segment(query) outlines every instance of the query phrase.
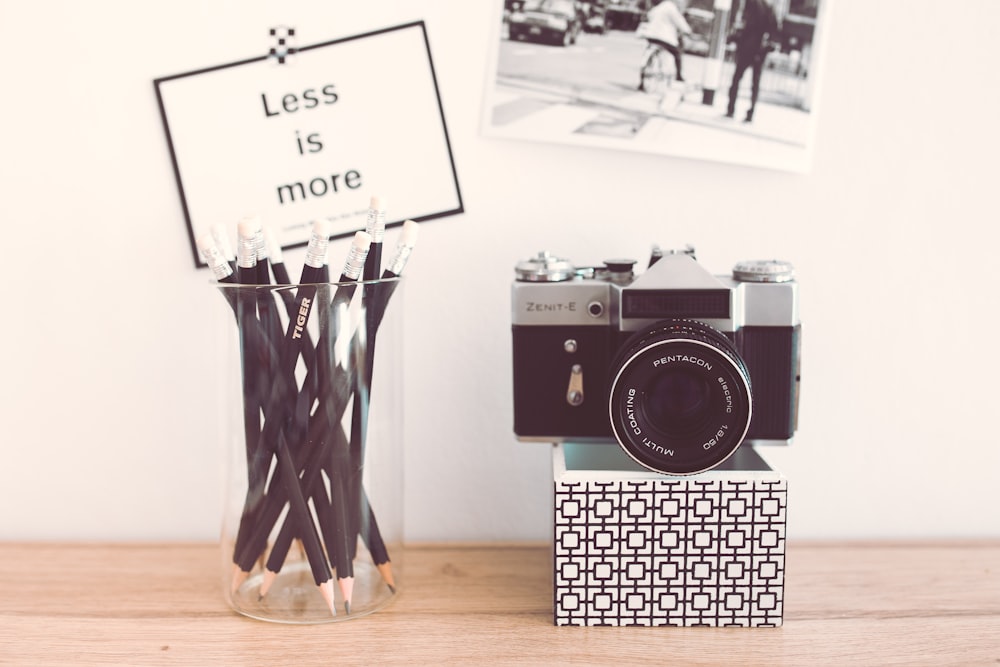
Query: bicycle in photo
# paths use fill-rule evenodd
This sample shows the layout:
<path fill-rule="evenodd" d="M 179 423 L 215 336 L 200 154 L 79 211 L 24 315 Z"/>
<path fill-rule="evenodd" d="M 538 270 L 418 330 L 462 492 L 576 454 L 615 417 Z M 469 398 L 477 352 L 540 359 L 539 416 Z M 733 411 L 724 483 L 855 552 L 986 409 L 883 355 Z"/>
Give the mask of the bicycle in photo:
<path fill-rule="evenodd" d="M 687 93 L 694 89 L 677 76 L 673 55 L 668 52 L 655 40 L 647 38 L 640 71 L 641 83 L 639 90 L 657 98 L 657 109 L 675 108 L 684 100 Z"/>

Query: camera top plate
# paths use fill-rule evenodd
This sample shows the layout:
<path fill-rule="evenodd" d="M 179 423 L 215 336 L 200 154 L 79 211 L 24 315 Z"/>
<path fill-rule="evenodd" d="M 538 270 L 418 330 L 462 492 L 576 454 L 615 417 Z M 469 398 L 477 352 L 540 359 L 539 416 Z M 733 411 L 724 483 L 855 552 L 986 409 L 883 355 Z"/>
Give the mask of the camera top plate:
<path fill-rule="evenodd" d="M 780 283 L 794 281 L 794 268 L 791 263 L 780 260 L 748 260 L 739 262 L 734 266 L 732 274 L 734 279 L 741 282 L 757 282 Z"/>
<path fill-rule="evenodd" d="M 570 261 L 557 257 L 546 251 L 542 251 L 535 257 L 519 262 L 515 269 L 517 280 L 525 282 L 561 282 L 574 278 L 577 272 L 576 268 Z"/>

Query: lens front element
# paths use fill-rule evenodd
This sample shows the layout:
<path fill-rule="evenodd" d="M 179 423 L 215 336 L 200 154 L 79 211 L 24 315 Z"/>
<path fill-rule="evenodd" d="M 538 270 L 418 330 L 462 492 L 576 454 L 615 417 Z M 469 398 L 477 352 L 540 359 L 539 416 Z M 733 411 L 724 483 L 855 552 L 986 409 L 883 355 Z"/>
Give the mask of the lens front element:
<path fill-rule="evenodd" d="M 651 379 L 642 395 L 642 407 L 651 424 L 664 432 L 680 433 L 695 431 L 711 417 L 711 385 L 703 375 L 684 368 L 669 368 Z"/>
<path fill-rule="evenodd" d="M 642 465 L 656 471 L 672 474 L 692 474 L 713 468 L 733 454 L 748 432 L 752 410 L 749 376 L 735 348 L 723 334 L 698 322 L 686 320 L 669 320 L 639 334 L 627 342 L 612 369 L 612 382 L 609 405 L 612 430 L 625 452 Z"/>

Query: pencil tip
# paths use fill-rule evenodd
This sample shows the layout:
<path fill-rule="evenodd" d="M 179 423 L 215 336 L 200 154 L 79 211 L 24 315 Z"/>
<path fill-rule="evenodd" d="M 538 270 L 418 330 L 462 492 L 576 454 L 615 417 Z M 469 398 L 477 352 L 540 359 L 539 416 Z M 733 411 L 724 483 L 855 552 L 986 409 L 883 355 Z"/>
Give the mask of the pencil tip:
<path fill-rule="evenodd" d="M 344 577 L 342 578 L 338 578 L 338 583 L 340 587 L 344 603 L 345 608 L 348 614 L 350 613 L 350 607 L 353 595 L 354 577 Z"/>
<path fill-rule="evenodd" d="M 259 599 L 263 599 L 267 594 L 277 577 L 279 573 L 269 570 L 265 570 L 264 574 L 263 574 L 259 591 Z"/>
<path fill-rule="evenodd" d="M 390 562 L 388 561 L 376 565 L 376 567 L 389 587 L 392 592 L 396 592 L 394 579 Z"/>
<path fill-rule="evenodd" d="M 235 595 L 236 593 L 249 576 L 249 572 L 242 571 L 238 566 L 234 566 L 231 588 L 231 594 Z"/>
<path fill-rule="evenodd" d="M 390 591 L 394 596 L 397 592 L 395 587 L 391 584 L 387 584 L 388 587 Z"/>
<path fill-rule="evenodd" d="M 332 580 L 319 584 L 319 590 L 331 612 L 335 616 L 337 615 L 333 589 Z"/>

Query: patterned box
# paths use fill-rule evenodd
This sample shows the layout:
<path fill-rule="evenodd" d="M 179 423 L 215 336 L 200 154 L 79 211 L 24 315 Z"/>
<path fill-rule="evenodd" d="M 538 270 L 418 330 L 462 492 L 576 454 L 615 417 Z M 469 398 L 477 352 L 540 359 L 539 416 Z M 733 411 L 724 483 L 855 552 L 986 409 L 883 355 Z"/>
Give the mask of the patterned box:
<path fill-rule="evenodd" d="M 755 451 L 745 446 L 721 468 L 689 477 L 673 477 L 647 471 L 636 465 L 614 444 L 563 443 L 554 445 L 554 621 L 556 625 L 729 626 L 774 627 L 782 624 L 785 541 L 786 479 L 770 467 Z"/>

